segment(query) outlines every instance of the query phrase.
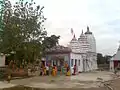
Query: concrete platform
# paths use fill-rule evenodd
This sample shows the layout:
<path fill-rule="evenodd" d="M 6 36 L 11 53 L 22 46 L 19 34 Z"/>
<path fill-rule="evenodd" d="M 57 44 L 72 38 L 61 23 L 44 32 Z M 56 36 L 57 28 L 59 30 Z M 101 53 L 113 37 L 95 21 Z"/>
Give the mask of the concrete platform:
<path fill-rule="evenodd" d="M 11 88 L 17 86 L 16 84 L 11 84 L 4 82 L 0 82 L 0 89 L 9 88 Z"/>

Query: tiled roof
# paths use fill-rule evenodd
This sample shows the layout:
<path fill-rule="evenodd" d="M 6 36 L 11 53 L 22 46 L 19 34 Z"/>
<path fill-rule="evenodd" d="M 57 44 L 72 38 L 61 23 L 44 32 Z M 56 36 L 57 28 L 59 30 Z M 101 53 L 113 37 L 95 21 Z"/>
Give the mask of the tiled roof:
<path fill-rule="evenodd" d="M 59 45 L 57 46 L 56 46 L 52 48 L 47 50 L 47 53 L 64 53 L 71 52 L 71 49 L 68 47 L 66 47 Z"/>

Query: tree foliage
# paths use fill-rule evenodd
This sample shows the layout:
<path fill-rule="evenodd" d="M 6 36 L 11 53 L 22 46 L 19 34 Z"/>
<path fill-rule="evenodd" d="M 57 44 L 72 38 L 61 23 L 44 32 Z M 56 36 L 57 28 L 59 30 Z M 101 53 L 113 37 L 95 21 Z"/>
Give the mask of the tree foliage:
<path fill-rule="evenodd" d="M 43 48 L 43 55 L 45 55 L 46 51 L 45 53 L 46 49 L 47 49 L 51 48 L 59 44 L 59 42 L 60 36 L 52 35 L 49 37 L 45 37 L 42 43 L 43 47 L 42 50 Z"/>
<path fill-rule="evenodd" d="M 110 59 L 112 56 L 108 55 L 103 56 L 101 53 L 97 53 L 97 63 L 100 64 L 108 64 Z"/>
<path fill-rule="evenodd" d="M 16 62 L 21 63 L 23 62 L 23 60 L 28 62 L 32 62 L 38 58 L 42 56 L 40 55 L 45 55 L 45 50 L 46 48 L 50 48 L 58 44 L 58 40 L 60 37 L 61 36 L 52 35 L 49 37 L 47 37 L 47 33 L 44 27 L 44 22 L 46 19 L 44 16 L 43 11 L 44 7 L 39 5 L 36 5 L 34 1 L 32 0 L 30 2 L 26 2 L 23 0 L 16 2 L 13 6 L 9 0 L 5 0 L 2 2 L 3 7 L 4 7 L 2 11 L 3 11 L 2 24 L 2 30 L 0 34 L 0 52 L 5 54 L 8 55 L 9 53 L 9 57 L 13 57 L 10 59 L 14 59 Z"/>
<path fill-rule="evenodd" d="M 35 7 L 36 4 L 35 3 L 33 0 L 30 1 L 32 2 L 24 2 L 23 0 L 19 0 L 21 1 L 14 3 L 16 4 L 12 6 L 10 1 L 9 0 L 5 0 L 4 3 L 4 14 L 3 21 L 4 23 L 2 35 L 0 36 L 1 40 L 1 42 L 0 49 L 2 53 L 7 54 L 11 54 L 12 50 L 14 53 L 15 51 L 16 59 L 24 60 L 23 59 L 29 60 L 29 59 L 33 60 L 37 58 L 38 57 L 41 50 L 42 50 L 41 47 L 43 38 L 45 38 L 47 34 L 44 27 L 44 22 L 46 19 L 43 14 L 43 9 L 44 7 L 39 6 L 39 5 Z"/>
<path fill-rule="evenodd" d="M 46 48 L 51 48 L 57 45 L 58 43 L 58 39 L 59 41 L 60 36 L 52 35 L 50 37 L 46 37 L 43 41 L 43 46 Z"/>

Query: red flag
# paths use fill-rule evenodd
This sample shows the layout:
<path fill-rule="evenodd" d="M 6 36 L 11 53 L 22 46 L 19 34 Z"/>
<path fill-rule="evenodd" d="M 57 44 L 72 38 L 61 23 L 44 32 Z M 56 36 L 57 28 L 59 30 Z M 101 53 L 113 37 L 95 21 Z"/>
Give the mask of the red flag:
<path fill-rule="evenodd" d="M 74 33 L 73 28 L 71 28 L 71 33 L 73 36 Z"/>

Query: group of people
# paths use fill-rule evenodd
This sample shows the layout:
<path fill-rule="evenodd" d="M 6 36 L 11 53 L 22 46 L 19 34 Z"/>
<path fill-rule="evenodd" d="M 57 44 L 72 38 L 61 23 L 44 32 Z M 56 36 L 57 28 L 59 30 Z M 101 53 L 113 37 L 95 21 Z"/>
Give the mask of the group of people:
<path fill-rule="evenodd" d="M 56 65 L 51 66 L 49 65 L 48 65 L 44 66 L 46 65 L 41 65 L 40 71 L 40 75 L 43 76 L 49 75 L 56 76 L 57 76 L 58 72 L 58 69 Z M 66 64 L 64 67 L 66 71 L 66 76 L 70 76 L 70 67 Z M 63 69 L 62 71 L 63 68 L 61 66 L 61 70 L 60 72 L 62 75 Z"/>
<path fill-rule="evenodd" d="M 40 69 L 40 75 L 42 76 L 49 75 L 49 66 L 46 66 L 42 65 Z"/>

